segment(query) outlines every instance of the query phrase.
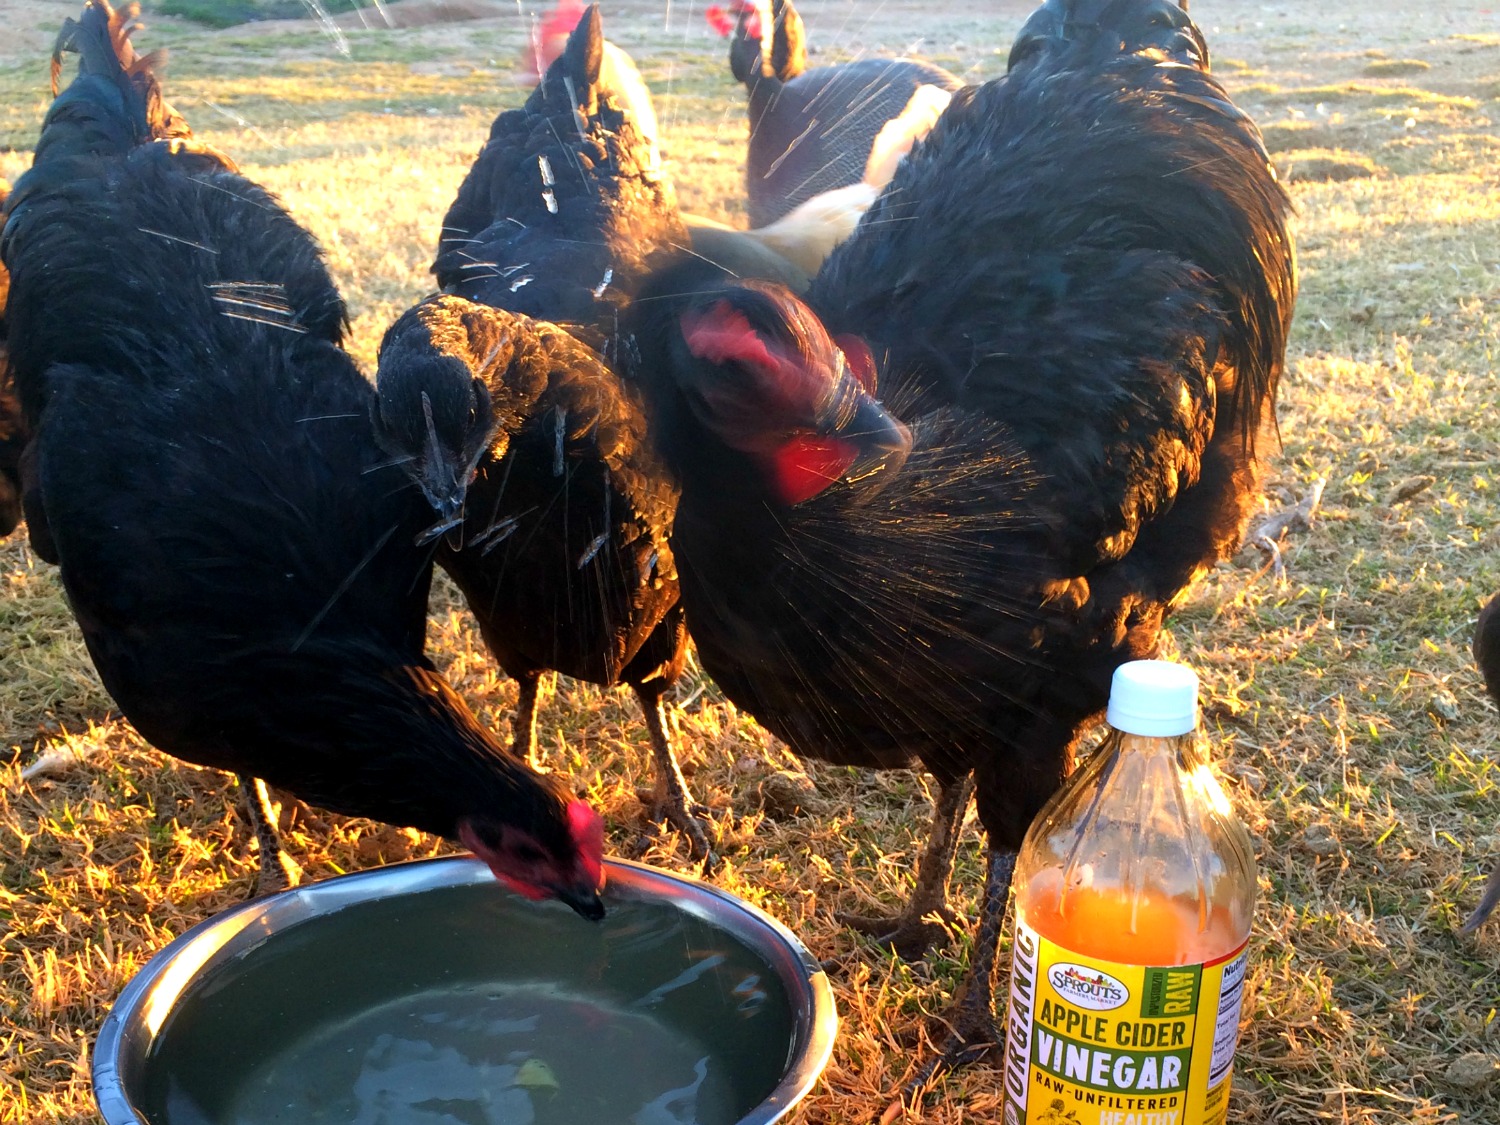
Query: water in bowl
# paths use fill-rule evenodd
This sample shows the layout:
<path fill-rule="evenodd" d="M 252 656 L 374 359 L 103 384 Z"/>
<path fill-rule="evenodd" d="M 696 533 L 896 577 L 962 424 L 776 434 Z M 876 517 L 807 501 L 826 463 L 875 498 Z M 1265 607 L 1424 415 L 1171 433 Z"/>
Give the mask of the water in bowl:
<path fill-rule="evenodd" d="M 793 1040 L 785 991 L 758 955 L 732 937 L 669 905 L 612 900 L 604 923 L 589 923 L 556 904 L 532 904 L 485 884 L 437 889 L 403 899 L 363 903 L 287 930 L 209 976 L 182 999 L 154 1041 L 144 1106 L 153 1125 L 645 1125 L 732 1125 L 769 1094 L 782 1075 Z"/>

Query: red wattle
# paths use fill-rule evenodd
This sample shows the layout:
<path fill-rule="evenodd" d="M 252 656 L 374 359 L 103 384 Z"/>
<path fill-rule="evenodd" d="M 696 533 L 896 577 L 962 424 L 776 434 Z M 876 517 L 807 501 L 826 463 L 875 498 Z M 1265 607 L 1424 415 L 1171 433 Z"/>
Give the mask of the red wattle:
<path fill-rule="evenodd" d="M 772 483 L 779 499 L 787 505 L 795 505 L 818 495 L 839 479 L 856 459 L 856 451 L 848 442 L 838 438 L 803 435 L 789 440 L 768 458 Z"/>

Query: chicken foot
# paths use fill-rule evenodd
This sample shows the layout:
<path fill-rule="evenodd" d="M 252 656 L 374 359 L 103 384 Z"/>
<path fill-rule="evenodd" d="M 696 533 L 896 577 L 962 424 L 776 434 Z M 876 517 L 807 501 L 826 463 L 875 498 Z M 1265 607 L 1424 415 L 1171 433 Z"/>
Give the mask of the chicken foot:
<path fill-rule="evenodd" d="M 1287 580 L 1287 570 L 1280 542 L 1291 529 L 1311 530 L 1313 520 L 1326 486 L 1326 479 L 1318 477 L 1300 501 L 1267 517 L 1246 538 L 1245 545 L 1253 546 L 1261 552 L 1266 561 L 1260 572 L 1270 569 L 1276 582 L 1283 585 Z"/>
<path fill-rule="evenodd" d="M 653 753 L 655 783 L 648 814 L 653 821 L 670 823 L 688 838 L 692 857 L 702 860 L 704 875 L 718 868 L 721 861 L 714 848 L 707 808 L 692 801 L 686 782 L 672 748 L 668 732 L 664 689 L 658 680 L 648 684 L 633 684 L 632 688 L 640 701 Z"/>
<path fill-rule="evenodd" d="M 920 859 L 914 889 L 906 906 L 900 913 L 890 916 L 836 915 L 838 922 L 860 932 L 872 936 L 907 960 L 919 959 L 933 946 L 951 940 L 957 925 L 957 917 L 947 903 L 947 890 L 956 854 L 959 831 L 974 789 L 972 774 L 941 786 L 936 800 L 928 841 Z"/>
<path fill-rule="evenodd" d="M 259 859 L 257 875 L 251 899 L 281 892 L 299 884 L 302 876 L 301 866 L 282 849 L 266 785 L 262 779 L 246 774 L 238 774 L 247 816 L 259 846 Z"/>
<path fill-rule="evenodd" d="M 984 895 L 968 972 L 947 1012 L 940 1019 L 948 1033 L 940 1053 L 924 1062 L 902 1089 L 899 1099 L 890 1105 L 880 1119 L 882 1125 L 890 1125 L 908 1106 L 915 1106 L 927 1087 L 943 1073 L 972 1063 L 1003 1044 L 1003 1036 L 994 1012 L 994 983 L 1006 906 L 1017 857 L 1014 851 L 989 848 Z"/>
<path fill-rule="evenodd" d="M 655 684 L 632 686 L 641 704 L 653 753 L 655 787 L 648 814 L 656 822 L 666 821 L 687 836 L 693 858 L 702 859 L 705 873 L 717 868 L 719 862 L 708 827 L 708 809 L 691 801 L 687 785 L 672 749 L 667 727 L 663 687 Z M 535 768 L 543 768 L 537 753 L 537 718 L 546 681 L 550 681 L 549 673 L 533 672 L 515 676 L 520 690 L 513 722 L 512 754 Z"/>

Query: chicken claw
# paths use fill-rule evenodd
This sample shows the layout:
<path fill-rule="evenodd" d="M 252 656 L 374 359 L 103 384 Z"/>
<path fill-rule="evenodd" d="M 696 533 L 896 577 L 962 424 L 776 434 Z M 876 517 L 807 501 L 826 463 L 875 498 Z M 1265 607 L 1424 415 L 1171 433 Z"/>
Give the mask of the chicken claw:
<path fill-rule="evenodd" d="M 943 947 L 957 935 L 958 919 L 947 903 L 947 888 L 956 852 L 958 833 L 973 792 L 972 775 L 966 775 L 956 781 L 943 784 L 934 805 L 934 812 L 927 845 L 920 860 L 914 889 L 905 909 L 893 916 L 835 915 L 839 923 L 872 937 L 907 960 L 921 959 L 931 947 Z"/>
<path fill-rule="evenodd" d="M 906 961 L 920 960 L 931 948 L 944 948 L 957 937 L 958 919 L 950 908 L 943 906 L 917 915 L 910 910 L 893 916 L 837 913 L 835 917 L 840 924 L 872 938 L 880 945 L 892 950 Z"/>
<path fill-rule="evenodd" d="M 1016 853 L 992 847 L 989 853 L 984 894 L 969 970 L 949 1009 L 936 1020 L 949 1032 L 939 1053 L 925 1061 L 903 1087 L 897 1100 L 887 1107 L 880 1120 L 885 1125 L 902 1115 L 906 1106 L 915 1106 L 929 1085 L 943 1073 L 964 1067 L 1003 1045 L 1004 1036 L 994 1014 L 994 985 L 1001 932 L 1016 859 Z"/>
<path fill-rule="evenodd" d="M 700 804 L 688 802 L 686 791 L 667 784 L 665 792 L 661 782 L 666 779 L 658 778 L 658 788 L 649 804 L 648 815 L 654 822 L 668 824 L 688 838 L 691 857 L 702 862 L 701 874 L 709 875 L 718 869 L 722 861 L 715 849 L 715 841 L 708 809 Z"/>
<path fill-rule="evenodd" d="M 669 823 L 688 838 L 692 857 L 703 861 L 702 872 L 705 876 L 717 869 L 721 861 L 715 850 L 708 808 L 691 801 L 687 785 L 671 745 L 667 709 L 661 680 L 654 680 L 633 686 L 641 703 L 653 754 L 655 785 L 647 813 L 653 821 Z"/>

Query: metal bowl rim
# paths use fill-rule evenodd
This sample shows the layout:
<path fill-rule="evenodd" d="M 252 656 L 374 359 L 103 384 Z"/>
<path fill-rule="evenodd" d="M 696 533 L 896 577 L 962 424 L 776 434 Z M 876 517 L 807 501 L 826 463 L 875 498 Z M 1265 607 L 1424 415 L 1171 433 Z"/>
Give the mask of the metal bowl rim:
<path fill-rule="evenodd" d="M 122 1072 L 131 1065 L 134 1037 L 144 1033 L 149 1044 L 156 1031 L 142 1031 L 143 1008 L 184 955 L 199 946 L 203 959 L 161 998 L 171 1004 L 218 962 L 247 952 L 276 932 L 358 903 L 493 880 L 487 866 L 472 856 L 452 855 L 398 863 L 318 881 L 265 898 L 245 902 L 195 924 L 152 956 L 120 992 L 97 1036 L 91 1069 L 96 1102 L 106 1125 L 148 1125 L 126 1096 Z M 831 986 L 822 967 L 790 929 L 757 906 L 701 880 L 629 860 L 606 858 L 607 886 L 666 901 L 717 926 L 749 946 L 779 973 L 788 991 L 795 1032 L 788 1062 L 778 1086 L 734 1125 L 776 1125 L 811 1091 L 830 1058 L 838 1024 Z M 739 917 L 749 924 L 732 925 Z"/>

